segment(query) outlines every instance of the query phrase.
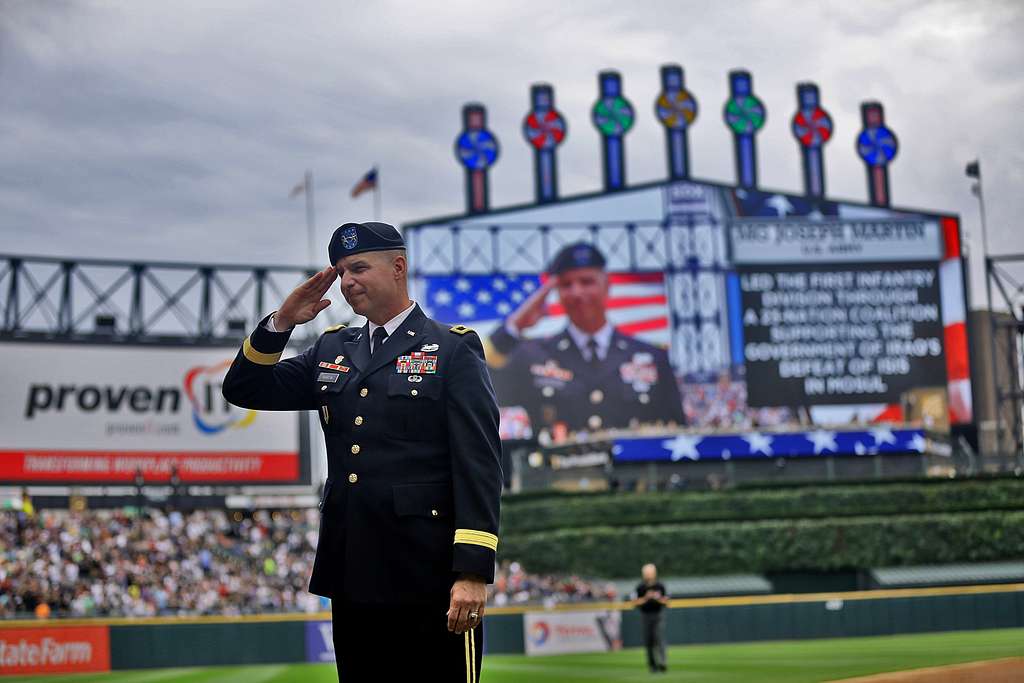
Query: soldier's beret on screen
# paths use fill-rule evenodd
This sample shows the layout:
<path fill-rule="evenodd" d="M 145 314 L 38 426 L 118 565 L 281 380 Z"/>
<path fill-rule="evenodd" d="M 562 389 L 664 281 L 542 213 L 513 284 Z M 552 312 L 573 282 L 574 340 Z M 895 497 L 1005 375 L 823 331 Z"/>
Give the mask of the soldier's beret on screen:
<path fill-rule="evenodd" d="M 335 230 L 329 244 L 329 255 L 331 264 L 335 265 L 339 259 L 351 255 L 366 252 L 399 249 L 405 249 L 405 243 L 403 238 L 396 228 L 389 224 L 378 222 L 366 222 L 364 223 L 346 223 Z"/>
<path fill-rule="evenodd" d="M 590 244 L 580 242 L 567 245 L 560 250 L 552 260 L 548 272 L 555 275 L 577 268 L 591 267 L 604 268 L 606 264 L 606 259 L 600 251 Z"/>

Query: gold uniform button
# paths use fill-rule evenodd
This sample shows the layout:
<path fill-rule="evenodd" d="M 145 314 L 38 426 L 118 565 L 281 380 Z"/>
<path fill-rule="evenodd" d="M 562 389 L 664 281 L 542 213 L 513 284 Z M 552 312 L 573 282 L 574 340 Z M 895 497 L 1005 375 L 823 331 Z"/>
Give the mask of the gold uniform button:
<path fill-rule="evenodd" d="M 649 395 L 646 393 L 643 393 L 639 394 L 638 399 L 640 403 L 645 404 L 649 403 L 650 399 Z"/>
<path fill-rule="evenodd" d="M 414 389 L 412 389 L 410 393 L 411 393 L 412 396 L 417 396 L 418 394 L 418 390 Z"/>
<path fill-rule="evenodd" d="M 432 509 L 431 511 L 431 515 L 436 518 L 439 514 L 437 510 L 436 509 Z"/>
<path fill-rule="evenodd" d="M 364 388 L 361 388 L 359 393 L 360 397 L 366 397 L 368 394 L 368 390 L 365 386 Z"/>
<path fill-rule="evenodd" d="M 590 394 L 590 402 L 594 404 L 598 404 L 602 402 L 604 397 L 603 392 L 599 389 L 594 389 Z"/>
<path fill-rule="evenodd" d="M 361 449 L 360 445 L 358 444 L 353 444 L 350 449 L 352 454 L 359 454 Z"/>
<path fill-rule="evenodd" d="M 353 484 L 357 483 L 358 479 L 358 475 L 354 473 L 351 473 L 348 477 L 348 479 L 349 483 Z"/>
<path fill-rule="evenodd" d="M 358 426 L 363 424 L 363 420 L 364 421 L 362 416 L 356 416 L 355 421 L 354 419 L 354 424 Z"/>
<path fill-rule="evenodd" d="M 592 415 L 588 420 L 588 426 L 592 429 L 599 429 L 602 425 L 603 422 L 600 416 L 596 415 Z"/>

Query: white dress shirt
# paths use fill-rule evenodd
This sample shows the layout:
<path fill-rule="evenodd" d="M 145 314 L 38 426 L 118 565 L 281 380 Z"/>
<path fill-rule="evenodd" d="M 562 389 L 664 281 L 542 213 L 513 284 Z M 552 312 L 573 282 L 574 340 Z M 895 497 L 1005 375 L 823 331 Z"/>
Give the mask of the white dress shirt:
<path fill-rule="evenodd" d="M 568 331 L 572 340 L 580 351 L 585 360 L 589 361 L 590 352 L 588 348 L 589 339 L 593 336 L 597 340 L 598 352 L 598 358 L 602 360 L 606 358 L 614 328 L 610 323 L 607 323 L 592 336 L 580 330 L 571 323 L 568 327 Z M 521 331 L 517 328 L 507 319 L 504 324 L 505 331 L 515 339 L 520 339 L 522 335 Z"/>
<path fill-rule="evenodd" d="M 404 322 L 417 304 L 413 301 L 410 306 L 401 312 L 383 325 L 388 337 L 384 340 L 391 337 L 394 333 Z M 373 334 L 377 328 L 382 326 L 376 324 L 368 320 L 369 325 L 368 332 L 370 336 L 371 348 L 371 354 L 375 350 L 372 348 L 373 338 Z"/>
<path fill-rule="evenodd" d="M 568 326 L 568 333 L 586 361 L 591 361 L 589 343 L 590 339 L 594 338 L 597 344 L 597 355 L 599 360 L 604 360 L 607 355 L 614 329 L 610 323 L 606 322 L 604 326 L 592 335 L 582 331 L 571 323 Z"/>

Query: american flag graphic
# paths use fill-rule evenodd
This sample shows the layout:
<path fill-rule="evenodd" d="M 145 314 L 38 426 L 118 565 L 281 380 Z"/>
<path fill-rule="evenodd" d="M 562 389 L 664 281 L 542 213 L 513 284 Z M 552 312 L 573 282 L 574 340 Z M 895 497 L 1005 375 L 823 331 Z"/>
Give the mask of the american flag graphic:
<path fill-rule="evenodd" d="M 701 434 L 682 433 L 668 437 L 626 437 L 615 440 L 612 450 L 615 461 L 696 461 L 783 457 L 825 457 L 833 455 L 875 455 L 881 453 L 923 453 L 933 447 L 923 429 L 896 429 L 881 425 L 870 429 L 829 431 L 824 429 L 804 432 L 762 433 L 758 432 Z"/>
<path fill-rule="evenodd" d="M 486 336 L 539 288 L 547 277 L 534 274 L 468 274 L 464 275 L 433 275 L 423 277 L 424 287 L 421 304 L 434 319 L 467 325 Z M 667 300 L 663 272 L 627 273 L 611 272 L 609 276 L 611 283 L 607 311 L 610 322 L 625 334 L 665 348 L 671 342 Z M 558 299 L 557 290 L 552 290 L 547 301 L 547 316 L 528 331 L 527 337 L 544 337 L 559 333 L 568 325 L 565 312 Z"/>

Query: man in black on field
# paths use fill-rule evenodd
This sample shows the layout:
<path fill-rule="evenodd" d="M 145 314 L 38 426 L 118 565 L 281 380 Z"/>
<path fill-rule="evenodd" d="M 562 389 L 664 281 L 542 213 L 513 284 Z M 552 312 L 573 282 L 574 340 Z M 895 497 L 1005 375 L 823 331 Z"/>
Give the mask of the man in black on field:
<path fill-rule="evenodd" d="M 683 424 L 682 402 L 666 351 L 620 332 L 607 319 L 610 280 L 603 254 L 587 243 L 573 243 L 562 248 L 551 261 L 548 280 L 489 336 L 494 349 L 488 353 L 501 406 L 521 406 L 527 411 L 535 432 L 562 422 L 569 431 L 609 429 L 656 422 Z M 563 332 L 543 339 L 524 339 L 521 334 L 545 316 L 547 295 L 555 288 L 569 321 Z"/>
<path fill-rule="evenodd" d="M 640 610 L 643 622 L 644 643 L 647 655 L 648 665 L 651 673 L 667 672 L 665 640 L 665 608 L 669 603 L 666 588 L 657 578 L 657 570 L 655 564 L 647 564 L 642 567 L 642 580 L 635 590 L 637 596 L 634 605 Z"/>
<path fill-rule="evenodd" d="M 405 243 L 390 224 L 349 222 L 336 230 L 328 247 L 332 264 L 293 291 L 276 312 L 264 319 L 246 340 L 226 376 L 223 391 L 229 401 L 242 407 L 264 410 L 318 410 L 327 446 L 328 474 L 321 502 L 321 528 L 309 591 L 331 599 L 339 678 L 346 683 L 429 679 L 475 683 L 480 673 L 486 584 L 493 581 L 501 485 L 498 413 L 479 338 L 471 329 L 434 322 L 408 297 Z M 312 346 L 294 358 L 280 359 L 293 326 L 310 321 L 331 302 L 322 298 L 337 277 L 346 301 L 369 322 L 360 328 L 329 327 Z"/>

